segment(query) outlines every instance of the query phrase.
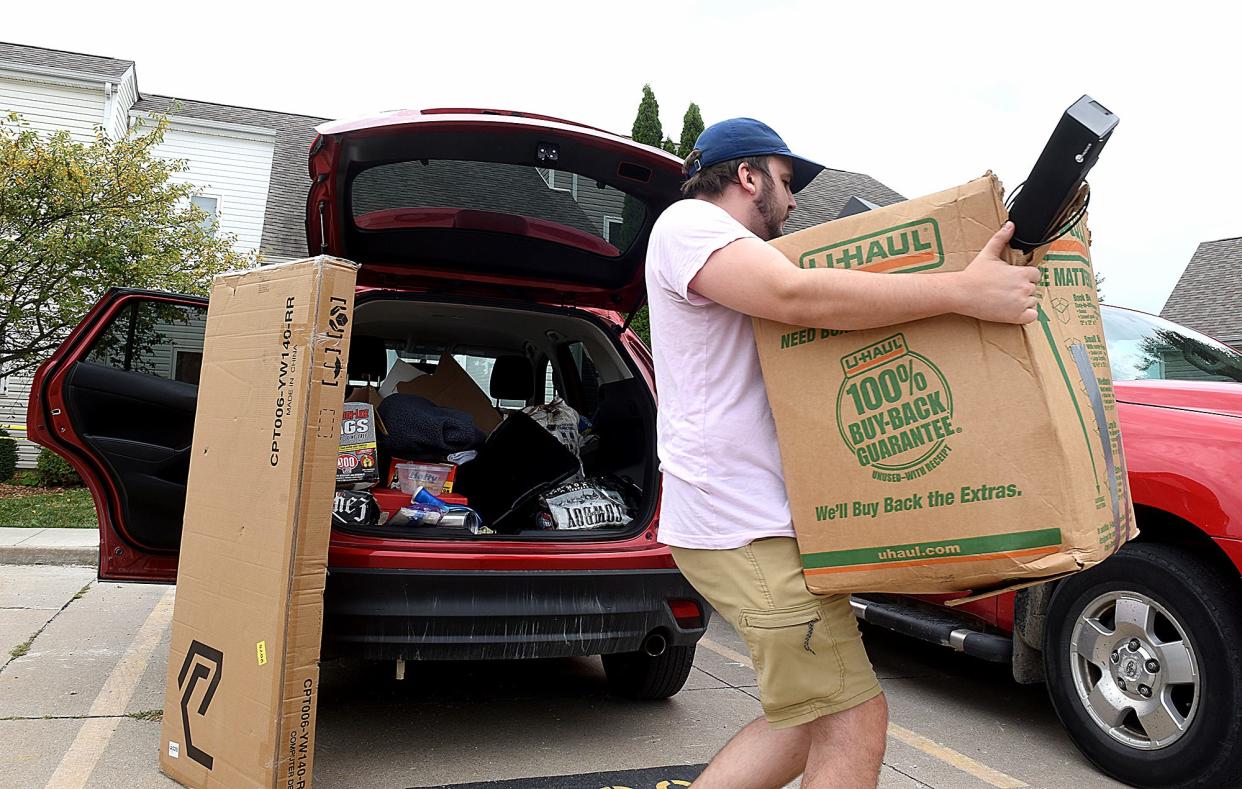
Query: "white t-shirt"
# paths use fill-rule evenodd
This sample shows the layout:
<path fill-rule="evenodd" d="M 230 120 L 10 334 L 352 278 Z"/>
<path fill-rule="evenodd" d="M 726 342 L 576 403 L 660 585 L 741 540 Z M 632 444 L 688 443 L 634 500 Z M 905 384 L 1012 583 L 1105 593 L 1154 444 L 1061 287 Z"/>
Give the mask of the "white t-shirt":
<path fill-rule="evenodd" d="M 794 536 L 774 423 L 763 380 L 749 316 L 717 304 L 689 289 L 689 284 L 712 253 L 737 240 L 755 236 L 720 207 L 704 200 L 688 199 L 673 204 L 655 221 L 646 258 L 646 281 L 659 405 L 657 432 L 663 482 L 659 537 L 664 544 L 688 548 L 725 549 L 740 547 L 762 537 Z"/>

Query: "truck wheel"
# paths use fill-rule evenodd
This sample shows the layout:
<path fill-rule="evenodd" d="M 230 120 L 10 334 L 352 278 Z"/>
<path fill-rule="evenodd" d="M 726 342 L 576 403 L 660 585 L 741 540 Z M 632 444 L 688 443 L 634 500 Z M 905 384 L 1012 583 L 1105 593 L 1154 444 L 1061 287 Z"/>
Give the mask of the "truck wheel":
<path fill-rule="evenodd" d="M 665 699 L 674 695 L 684 686 L 693 665 L 695 646 L 669 646 L 658 656 L 651 656 L 642 651 L 603 655 L 602 659 L 610 691 L 616 695 L 637 700 Z"/>
<path fill-rule="evenodd" d="M 1120 781 L 1139 787 L 1232 787 L 1242 776 L 1242 664 L 1232 654 L 1242 646 L 1242 615 L 1239 577 L 1210 564 L 1183 547 L 1132 542 L 1100 565 L 1062 581 L 1053 594 L 1047 613 L 1044 656 L 1045 672 L 1053 706 L 1076 746 L 1101 770 Z"/>

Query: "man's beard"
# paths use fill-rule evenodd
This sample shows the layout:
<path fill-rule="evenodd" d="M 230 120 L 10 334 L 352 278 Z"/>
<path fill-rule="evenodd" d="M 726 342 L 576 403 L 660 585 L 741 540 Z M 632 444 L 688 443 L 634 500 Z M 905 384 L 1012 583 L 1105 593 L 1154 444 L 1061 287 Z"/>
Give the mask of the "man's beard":
<path fill-rule="evenodd" d="M 783 235 L 783 222 L 788 218 L 788 214 L 775 195 L 775 189 L 773 184 L 765 179 L 765 186 L 756 201 L 756 206 L 761 218 L 764 233 L 761 239 L 767 241 Z"/>

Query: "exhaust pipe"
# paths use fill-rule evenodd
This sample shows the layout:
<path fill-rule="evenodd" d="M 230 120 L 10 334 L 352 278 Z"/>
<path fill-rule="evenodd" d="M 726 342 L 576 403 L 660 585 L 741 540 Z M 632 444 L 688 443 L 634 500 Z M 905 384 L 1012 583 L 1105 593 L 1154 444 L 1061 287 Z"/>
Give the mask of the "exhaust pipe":
<path fill-rule="evenodd" d="M 642 648 L 644 653 L 651 657 L 657 657 L 663 654 L 667 648 L 667 639 L 661 634 L 657 632 L 653 632 L 644 640 Z"/>

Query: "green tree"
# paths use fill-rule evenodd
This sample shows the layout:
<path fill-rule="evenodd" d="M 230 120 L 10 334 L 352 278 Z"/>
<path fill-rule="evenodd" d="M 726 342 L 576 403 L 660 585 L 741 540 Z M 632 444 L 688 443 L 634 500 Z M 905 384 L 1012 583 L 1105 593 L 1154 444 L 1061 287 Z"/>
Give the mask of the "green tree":
<path fill-rule="evenodd" d="M 683 158 L 689 154 L 704 128 L 704 124 L 699 106 L 692 102 L 684 115 L 679 144 L 664 135 L 659 116 L 659 105 L 649 84 L 644 84 L 642 97 L 632 130 L 632 137 L 635 141 L 659 147 L 668 152 Z M 644 219 L 644 208 L 636 201 L 627 196 L 623 212 L 623 247 L 627 247 Z M 651 342 L 648 307 L 642 306 L 631 323 L 633 329 L 649 347 Z"/>
<path fill-rule="evenodd" d="M 643 93 L 632 129 L 631 137 L 634 141 L 659 148 L 665 139 L 659 115 L 659 105 L 649 84 L 644 84 Z M 642 202 L 626 194 L 623 205 L 622 224 L 617 244 L 622 251 L 628 249 L 644 222 L 646 210 Z"/>
<path fill-rule="evenodd" d="M 651 345 L 649 309 L 645 304 L 637 312 L 631 324 L 632 329 L 650 349 Z"/>
<path fill-rule="evenodd" d="M 703 131 L 705 127 L 698 104 L 691 102 L 683 118 L 680 140 L 677 152 L 683 159 L 690 154 L 698 137 Z"/>
<path fill-rule="evenodd" d="M 664 137 L 662 126 L 659 116 L 659 105 L 649 83 L 643 85 L 643 94 L 632 129 L 632 139 L 637 142 L 659 148 Z"/>
<path fill-rule="evenodd" d="M 38 135 L 15 113 L 0 121 L 0 305 L 0 377 L 31 370 L 55 349 L 86 312 L 112 286 L 204 293 L 216 272 L 253 265 L 255 257 L 234 252 L 232 235 L 219 234 L 205 212 L 190 203 L 195 187 L 171 180 L 186 169 L 185 161 L 160 158 L 155 152 L 168 126 L 167 118 L 158 117 L 150 127 L 140 124 L 117 141 L 98 130 L 93 143 L 75 142 L 65 130 L 49 136 Z"/>

